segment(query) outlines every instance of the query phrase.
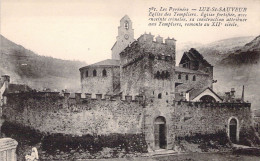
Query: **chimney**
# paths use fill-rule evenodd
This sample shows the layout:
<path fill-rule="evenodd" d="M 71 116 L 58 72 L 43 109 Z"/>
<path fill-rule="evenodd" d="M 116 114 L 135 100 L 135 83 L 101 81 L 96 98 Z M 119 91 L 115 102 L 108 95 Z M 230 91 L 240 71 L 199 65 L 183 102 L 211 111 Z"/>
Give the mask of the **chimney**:
<path fill-rule="evenodd" d="M 234 98 L 235 96 L 235 89 L 233 88 L 231 88 L 231 90 L 230 94 L 231 98 Z"/>
<path fill-rule="evenodd" d="M 244 86 L 243 84 L 242 92 L 242 96 L 241 99 L 243 103 L 244 101 Z"/>
<path fill-rule="evenodd" d="M 163 43 L 163 37 L 160 37 L 160 35 L 156 37 L 156 42 L 161 43 Z"/>
<path fill-rule="evenodd" d="M 5 89 L 8 88 L 10 81 L 10 76 L 8 75 L 3 75 L 1 76 L 2 78 L 1 79 L 3 83 L 3 86 L 5 86 Z"/>

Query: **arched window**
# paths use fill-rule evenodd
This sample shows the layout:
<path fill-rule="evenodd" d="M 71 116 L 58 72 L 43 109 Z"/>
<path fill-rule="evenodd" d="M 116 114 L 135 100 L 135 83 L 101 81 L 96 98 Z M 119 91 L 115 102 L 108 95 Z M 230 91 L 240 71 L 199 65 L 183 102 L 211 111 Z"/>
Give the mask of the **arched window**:
<path fill-rule="evenodd" d="M 212 103 L 216 102 L 216 99 L 213 97 L 209 95 L 205 95 L 201 97 L 200 100 L 200 101 L 205 102 L 212 102 Z"/>
<path fill-rule="evenodd" d="M 155 77 L 157 78 L 160 78 L 160 72 L 158 70 Z"/>
<path fill-rule="evenodd" d="M 162 99 L 162 94 L 160 92 L 158 95 L 158 99 Z"/>
<path fill-rule="evenodd" d="M 88 69 L 85 73 L 85 77 L 88 77 Z"/>
<path fill-rule="evenodd" d="M 97 71 L 95 70 L 93 70 L 93 77 L 97 76 Z"/>
<path fill-rule="evenodd" d="M 102 74 L 104 77 L 107 76 L 107 71 L 104 69 L 102 72 Z"/>
<path fill-rule="evenodd" d="M 166 72 L 166 78 L 169 78 L 170 76 L 169 72 L 167 70 Z"/>
<path fill-rule="evenodd" d="M 194 74 L 193 79 L 193 81 L 196 81 L 196 76 Z"/>
<path fill-rule="evenodd" d="M 125 21 L 124 26 L 124 28 L 128 30 L 129 29 L 129 25 L 128 21 Z"/>
<path fill-rule="evenodd" d="M 181 74 L 178 74 L 178 79 L 181 79 Z"/>
<path fill-rule="evenodd" d="M 186 76 L 186 80 L 188 80 L 189 79 L 187 74 Z"/>
<path fill-rule="evenodd" d="M 165 73 L 166 72 L 162 71 L 161 78 L 164 79 L 165 77 Z"/>

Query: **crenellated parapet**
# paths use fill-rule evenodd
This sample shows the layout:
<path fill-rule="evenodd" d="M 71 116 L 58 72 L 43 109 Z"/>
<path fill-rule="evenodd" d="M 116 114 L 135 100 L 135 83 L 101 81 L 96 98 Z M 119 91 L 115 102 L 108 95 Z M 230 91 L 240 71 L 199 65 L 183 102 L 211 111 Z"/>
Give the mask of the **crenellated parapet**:
<path fill-rule="evenodd" d="M 10 93 L 6 94 L 7 98 L 12 99 L 21 99 L 25 100 L 32 99 L 57 99 L 61 101 L 64 100 L 64 101 L 70 99 L 74 100 L 78 103 L 83 103 L 87 101 L 85 100 L 89 100 L 86 102 L 95 101 L 113 101 L 132 102 L 142 103 L 144 101 L 144 97 L 140 95 L 134 95 L 136 96 L 128 95 L 124 96 L 124 98 L 120 95 L 100 94 L 84 93 L 72 93 L 52 92 L 23 92 L 21 93 Z"/>
<path fill-rule="evenodd" d="M 173 102 L 175 106 L 176 107 L 180 106 L 178 107 L 184 106 L 198 108 L 243 108 L 247 109 L 246 108 L 250 109 L 251 107 L 251 103 L 230 103 L 214 102 L 198 102 L 182 101 L 175 101 Z"/>

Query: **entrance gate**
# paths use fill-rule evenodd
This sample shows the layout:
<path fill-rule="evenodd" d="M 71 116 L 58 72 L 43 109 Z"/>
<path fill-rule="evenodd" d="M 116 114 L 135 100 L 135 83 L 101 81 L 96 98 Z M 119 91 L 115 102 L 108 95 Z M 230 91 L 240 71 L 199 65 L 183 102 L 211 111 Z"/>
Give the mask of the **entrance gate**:
<path fill-rule="evenodd" d="M 236 143 L 237 141 L 237 120 L 233 118 L 233 119 L 230 120 L 229 129 L 229 134 L 230 140 L 233 142 L 231 143 Z"/>
<path fill-rule="evenodd" d="M 167 136 L 166 123 L 165 118 L 161 116 L 160 116 L 155 119 L 154 128 L 155 144 L 155 149 L 166 149 L 167 147 L 167 143 L 166 134 Z"/>

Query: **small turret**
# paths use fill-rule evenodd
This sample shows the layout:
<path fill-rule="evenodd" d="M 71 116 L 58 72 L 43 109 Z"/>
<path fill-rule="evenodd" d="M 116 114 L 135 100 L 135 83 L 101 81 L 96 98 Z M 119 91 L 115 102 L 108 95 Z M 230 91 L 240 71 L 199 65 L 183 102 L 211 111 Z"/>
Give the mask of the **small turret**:
<path fill-rule="evenodd" d="M 154 37 L 155 36 L 150 33 L 148 34 L 145 33 L 141 36 L 140 37 L 138 40 L 142 42 L 152 42 Z"/>
<path fill-rule="evenodd" d="M 165 38 L 165 44 L 171 46 L 175 46 L 176 40 L 174 38 L 170 39 L 169 36 L 166 40 Z"/>
<path fill-rule="evenodd" d="M 161 43 L 163 43 L 163 37 L 161 37 L 160 35 L 156 37 L 156 42 Z"/>

